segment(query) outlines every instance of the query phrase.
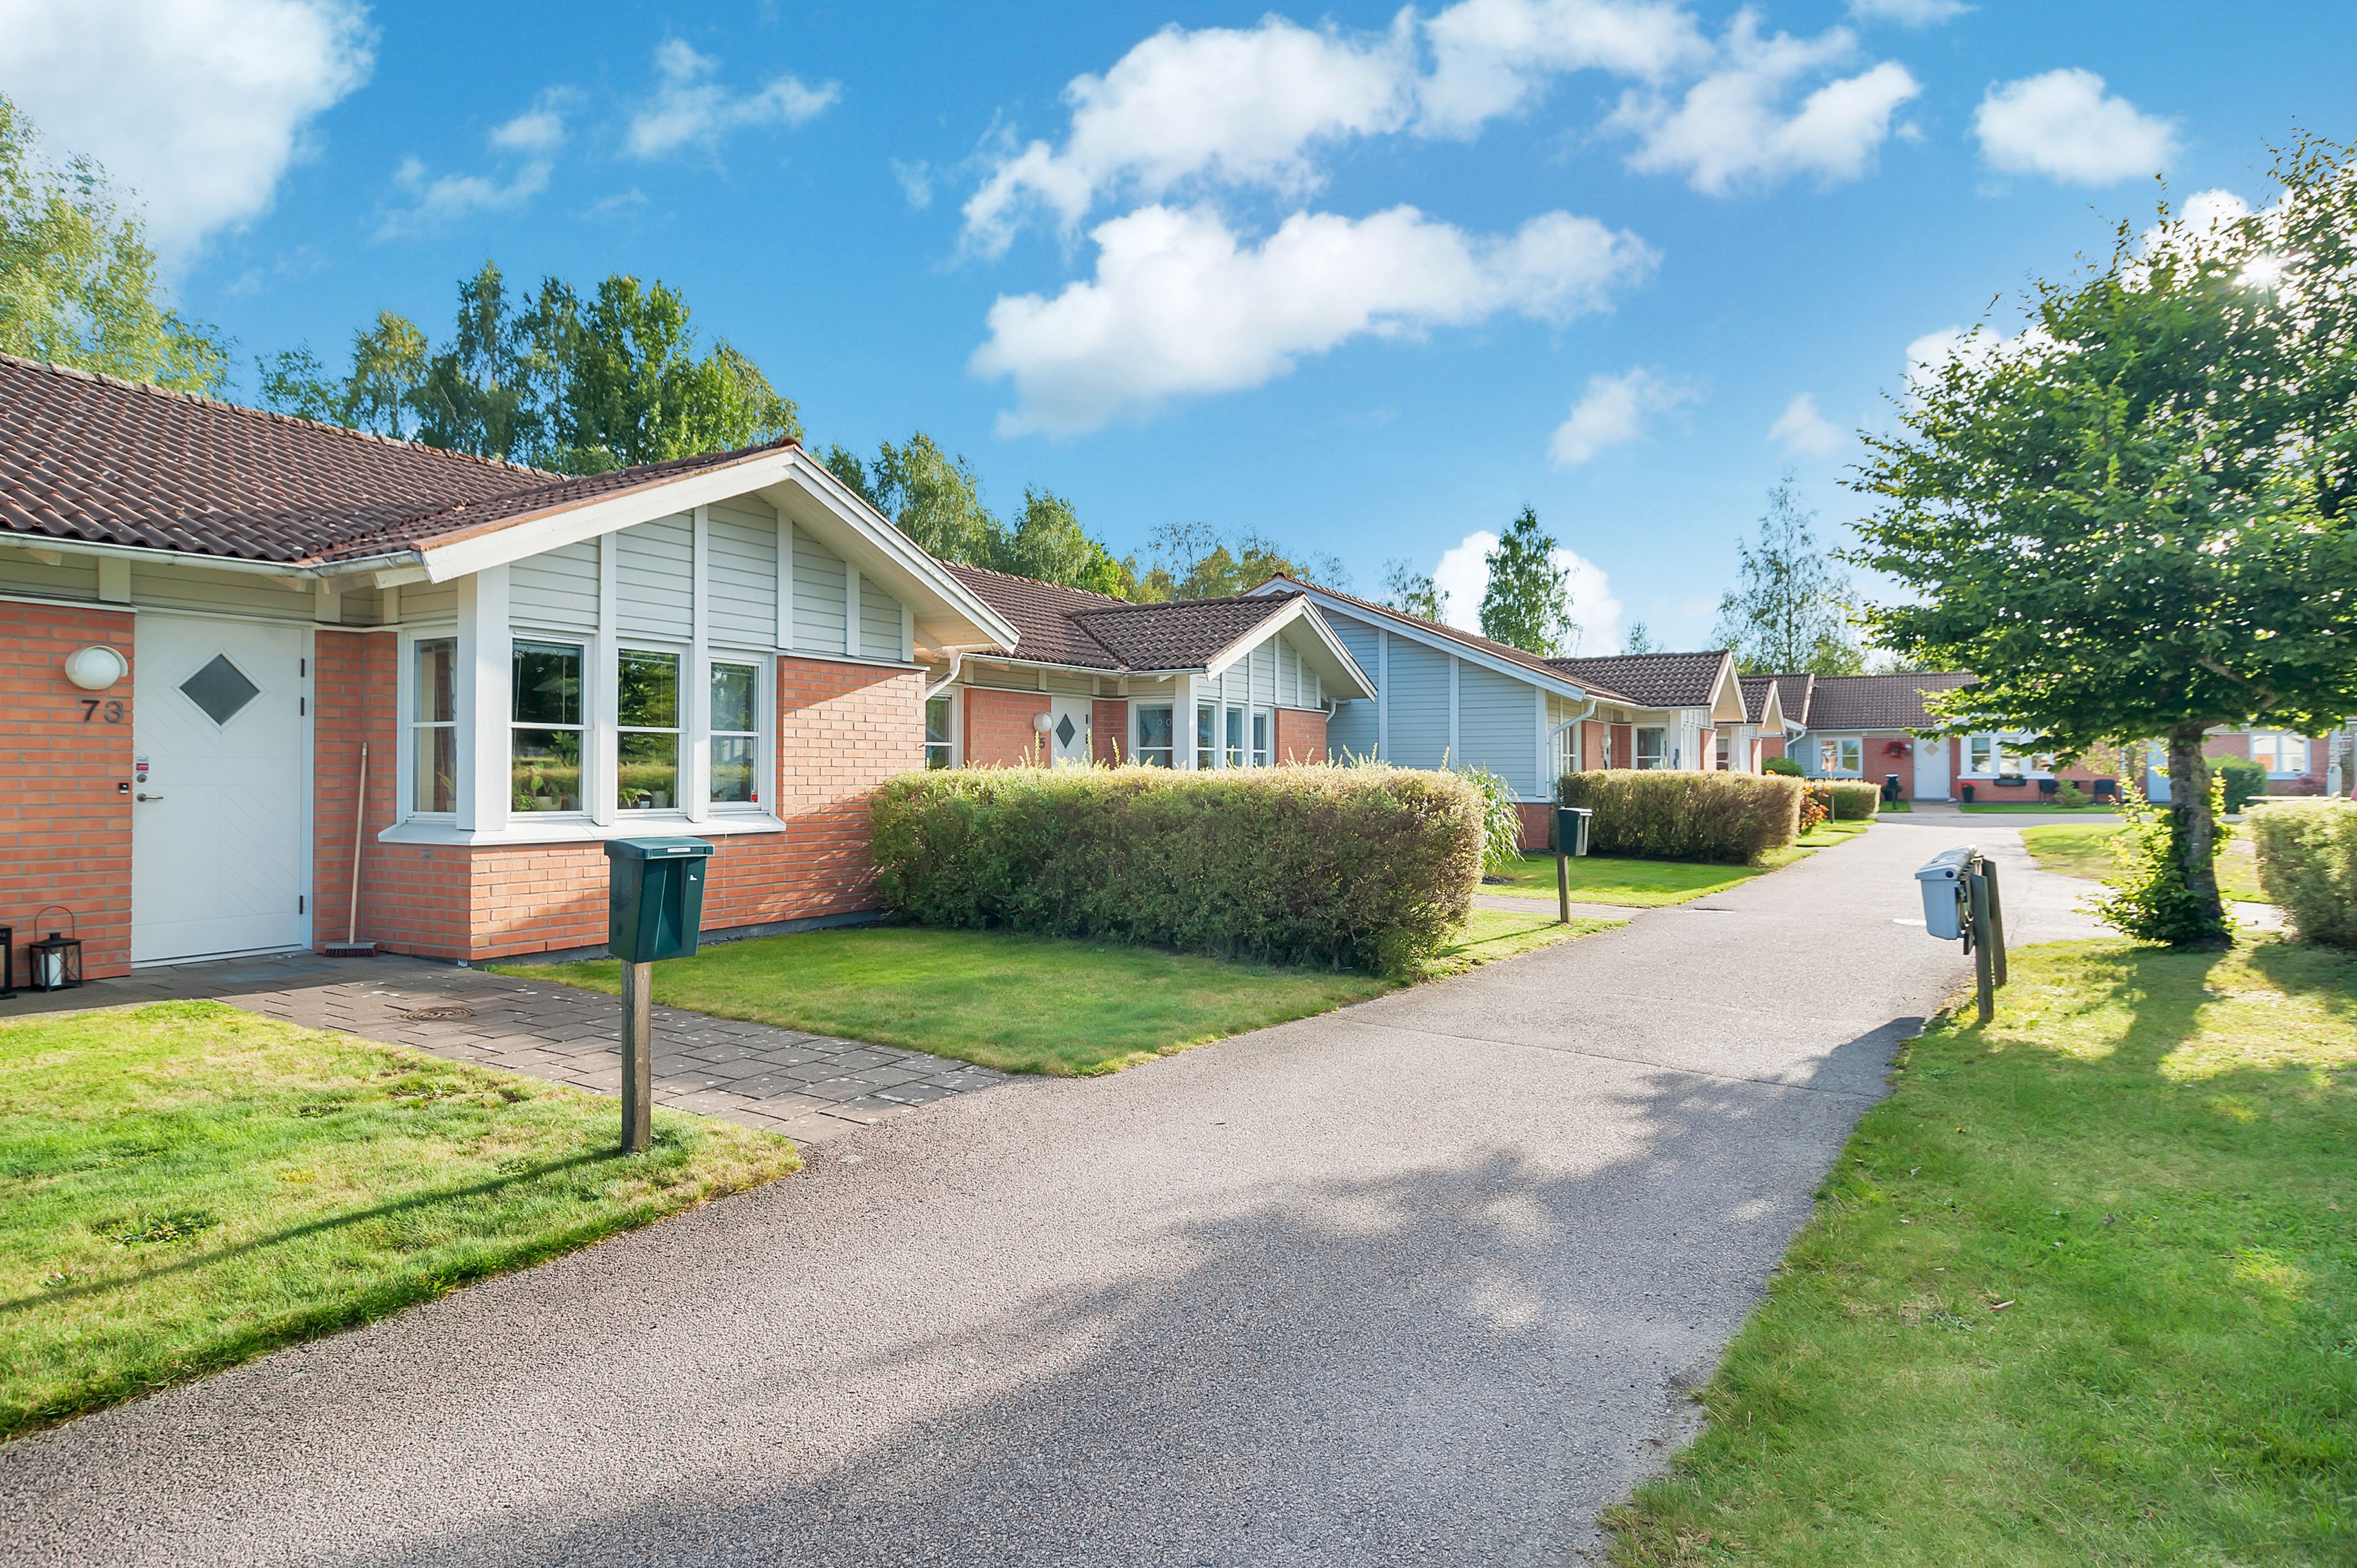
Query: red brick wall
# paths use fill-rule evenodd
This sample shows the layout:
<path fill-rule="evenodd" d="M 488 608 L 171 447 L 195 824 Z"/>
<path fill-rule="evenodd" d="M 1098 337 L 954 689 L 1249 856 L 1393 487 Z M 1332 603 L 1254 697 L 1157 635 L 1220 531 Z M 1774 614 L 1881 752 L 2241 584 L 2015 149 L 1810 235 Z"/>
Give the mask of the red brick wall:
<path fill-rule="evenodd" d="M 1544 851 L 1550 846 L 1553 806 L 1547 802 L 1517 802 L 1517 811 L 1521 820 L 1521 847 L 1526 851 Z"/>
<path fill-rule="evenodd" d="M 964 762 L 966 766 L 1030 766 L 1041 760 L 1040 736 L 1032 724 L 1035 716 L 1050 711 L 1049 694 L 967 686 L 963 689 Z"/>
<path fill-rule="evenodd" d="M 2269 779 L 2266 793 L 2274 795 L 2313 795 L 2324 792 L 2330 758 L 2327 740 L 2317 737 L 2309 737 L 2307 774 L 2298 778 Z M 2247 758 L 2250 754 L 2250 737 L 2246 733 L 2209 736 L 2205 743 L 2204 755 L 2213 759 L 2232 757 Z"/>
<path fill-rule="evenodd" d="M 1599 722 L 1584 721 L 1579 725 L 1580 750 L 1577 766 L 1584 770 L 1600 769 L 1605 764 L 1606 736 L 1609 726 Z"/>
<path fill-rule="evenodd" d="M 1129 702 L 1125 699 L 1100 699 L 1092 702 L 1091 741 L 1092 759 L 1099 764 L 1118 765 L 1127 757 L 1129 749 Z"/>
<path fill-rule="evenodd" d="M 1331 759 L 1327 733 L 1327 715 L 1319 711 L 1279 707 L 1275 710 L 1275 760 L 1280 763 L 1326 763 Z"/>
<path fill-rule="evenodd" d="M 445 956 L 453 956 L 461 908 L 424 897 L 401 922 L 393 915 L 394 899 L 417 900 L 425 890 L 409 886 L 407 872 L 387 863 L 389 847 L 374 841 L 393 822 L 397 802 L 397 636 L 321 630 L 316 634 L 313 672 L 313 929 L 316 947 L 346 936 L 360 746 L 369 748 L 368 798 L 361 861 L 361 940 L 391 940 L 378 930 L 423 920 L 438 934 Z M 414 951 L 420 931 L 397 950 Z M 437 924 L 430 916 L 436 908 L 443 911 Z"/>
<path fill-rule="evenodd" d="M 135 655 L 133 622 L 128 611 L 0 602 L 0 826 L 8 853 L 0 868 L 0 923 L 12 926 L 19 945 L 44 936 L 52 926 L 82 939 L 84 973 L 92 977 L 126 972 L 130 952 L 131 796 L 117 787 L 132 779 L 134 680 L 128 674 L 105 693 L 86 693 L 65 679 L 62 663 L 69 653 L 93 643 L 112 646 L 130 663 Z M 54 902 L 71 910 L 71 920 L 50 914 L 36 928 L 32 918 L 40 907 Z M 83 703 L 95 696 L 102 704 L 87 723 Z M 25 978 L 21 950 L 15 978 Z"/>
<path fill-rule="evenodd" d="M 1609 726 L 1610 735 L 1610 766 L 1619 768 L 1633 768 L 1635 761 L 1634 725 L 1616 724 Z"/>

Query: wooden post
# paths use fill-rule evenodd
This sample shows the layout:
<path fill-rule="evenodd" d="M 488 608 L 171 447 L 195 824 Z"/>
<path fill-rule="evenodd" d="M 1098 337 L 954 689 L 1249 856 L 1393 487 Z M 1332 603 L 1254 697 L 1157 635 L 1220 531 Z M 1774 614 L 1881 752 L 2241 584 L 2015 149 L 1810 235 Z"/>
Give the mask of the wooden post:
<path fill-rule="evenodd" d="M 1567 862 L 1568 858 L 1568 848 L 1562 841 L 1562 833 L 1558 831 L 1556 834 L 1556 854 L 1558 876 L 1559 922 L 1566 924 L 1570 923 Z"/>
<path fill-rule="evenodd" d="M 2008 983 L 2008 966 L 1999 882 L 1996 862 L 1984 857 L 1978 862 L 1986 878 L 1987 905 L 1987 923 L 1986 937 L 1993 956 L 1994 983 L 2001 987 Z"/>
<path fill-rule="evenodd" d="M 1970 929 L 1975 961 L 1979 1022 L 1985 1025 L 1994 1020 L 1996 966 L 1995 950 L 1990 940 L 1989 910 L 1989 883 L 1982 869 L 1984 863 L 1975 858 L 1967 870 Z"/>
<path fill-rule="evenodd" d="M 623 1003 L 622 1057 L 622 1145 L 624 1153 L 643 1153 L 651 1146 L 651 961 L 622 964 Z"/>

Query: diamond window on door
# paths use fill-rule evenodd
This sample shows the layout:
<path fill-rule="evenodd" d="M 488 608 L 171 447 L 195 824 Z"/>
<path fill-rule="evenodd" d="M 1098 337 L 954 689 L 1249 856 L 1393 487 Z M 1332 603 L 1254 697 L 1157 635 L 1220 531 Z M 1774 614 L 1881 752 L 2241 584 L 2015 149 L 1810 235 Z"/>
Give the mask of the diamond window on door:
<path fill-rule="evenodd" d="M 1055 731 L 1060 745 L 1070 747 L 1077 732 L 1071 716 L 1067 714 L 1061 718 Z"/>
<path fill-rule="evenodd" d="M 224 725 L 259 694 L 259 689 L 223 655 L 217 655 L 178 688 L 219 725 Z"/>

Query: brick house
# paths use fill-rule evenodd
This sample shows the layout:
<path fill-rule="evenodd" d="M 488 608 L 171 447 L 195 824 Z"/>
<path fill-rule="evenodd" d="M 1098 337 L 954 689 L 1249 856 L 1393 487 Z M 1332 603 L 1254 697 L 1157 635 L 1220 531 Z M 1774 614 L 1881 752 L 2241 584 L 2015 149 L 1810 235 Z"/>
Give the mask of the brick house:
<path fill-rule="evenodd" d="M 1549 663 L 1573 678 L 1620 693 L 1611 719 L 1590 767 L 1757 771 L 1745 729 L 1751 727 L 1749 705 L 1740 685 L 1730 650 L 1550 659 Z"/>
<path fill-rule="evenodd" d="M 1136 762 L 1183 769 L 1257 767 L 1329 760 L 1328 720 L 1336 704 L 1371 699 L 1374 685 L 1315 605 L 1301 593 L 1141 604 L 954 564 L 946 570 L 1018 632 L 1014 648 L 960 650 L 930 673 L 924 699 L 929 765 L 937 767 Z"/>
<path fill-rule="evenodd" d="M 705 910 L 707 929 L 749 931 L 835 922 L 873 910 L 865 796 L 881 779 L 924 764 L 927 668 L 1016 647 L 1017 628 L 791 443 L 570 478 L 0 356 L 0 628 L 8 648 L 5 817 L 11 851 L 0 877 L 0 920 L 24 935 L 73 926 L 94 977 L 144 963 L 305 947 L 344 931 L 356 813 L 362 836 L 358 930 L 391 950 L 462 961 L 595 946 L 605 933 L 606 838 L 687 832 L 716 842 Z"/>

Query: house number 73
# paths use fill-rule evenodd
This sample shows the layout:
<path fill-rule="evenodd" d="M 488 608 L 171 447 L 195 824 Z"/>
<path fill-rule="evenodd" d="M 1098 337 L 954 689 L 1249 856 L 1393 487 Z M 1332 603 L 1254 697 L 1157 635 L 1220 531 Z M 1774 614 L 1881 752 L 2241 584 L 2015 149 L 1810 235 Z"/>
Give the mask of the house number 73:
<path fill-rule="evenodd" d="M 104 722 L 110 724 L 121 724 L 124 718 L 123 703 L 119 700 L 83 699 L 84 715 L 82 722 L 87 724 L 102 716 Z"/>

